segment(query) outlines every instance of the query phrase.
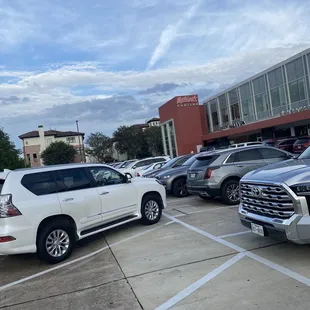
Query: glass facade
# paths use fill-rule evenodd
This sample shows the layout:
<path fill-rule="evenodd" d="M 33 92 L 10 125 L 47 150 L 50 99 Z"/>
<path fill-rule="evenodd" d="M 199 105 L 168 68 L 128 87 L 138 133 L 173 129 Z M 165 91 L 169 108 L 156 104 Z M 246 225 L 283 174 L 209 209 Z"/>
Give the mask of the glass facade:
<path fill-rule="evenodd" d="M 172 120 L 165 123 L 161 124 L 162 132 L 162 136 L 165 154 L 166 155 L 170 156 L 172 158 L 178 156 L 176 144 L 176 140 L 174 124 Z"/>
<path fill-rule="evenodd" d="M 264 71 L 261 75 L 258 75 L 222 93 L 218 96 L 206 101 L 205 104 L 209 106 L 210 112 L 207 112 L 209 132 L 214 132 L 224 128 L 235 127 L 234 124 L 239 120 L 244 121 L 240 124 L 247 124 L 274 117 L 280 116 L 287 112 L 301 108 L 307 108 L 309 105 L 309 88 L 310 90 L 309 78 L 310 52 L 307 50 L 297 56 L 293 57 L 269 70 Z"/>

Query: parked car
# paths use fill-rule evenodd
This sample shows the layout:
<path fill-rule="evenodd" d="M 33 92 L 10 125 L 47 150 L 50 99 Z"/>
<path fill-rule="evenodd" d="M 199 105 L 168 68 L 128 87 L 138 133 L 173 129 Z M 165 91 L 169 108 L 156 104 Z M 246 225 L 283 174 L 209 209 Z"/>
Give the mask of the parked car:
<path fill-rule="evenodd" d="M 194 163 L 196 159 L 196 155 L 192 155 L 182 166 L 170 169 L 164 171 L 159 173 L 156 177 L 161 183 L 161 184 L 165 186 L 167 193 L 173 194 L 174 196 L 179 197 L 184 197 L 188 196 L 188 192 L 186 184 L 187 172 L 190 166 Z"/>
<path fill-rule="evenodd" d="M 257 141 L 255 142 L 249 142 L 234 144 L 230 145 L 229 148 L 236 148 L 249 146 L 258 145 L 262 145 L 262 142 Z"/>
<path fill-rule="evenodd" d="M 296 140 L 296 141 L 293 145 L 293 153 L 297 153 L 299 154 L 301 153 L 310 146 L 310 137 L 301 137 Z"/>
<path fill-rule="evenodd" d="M 310 244 L 310 223 L 309 219 L 310 201 L 310 147 L 297 158 L 267 166 L 258 170 L 248 173 L 241 179 L 240 186 L 240 195 L 239 216 L 242 224 L 251 229 L 253 233 L 262 236 L 277 236 L 296 243 L 303 244 Z"/>
<path fill-rule="evenodd" d="M 276 145 L 277 148 L 293 153 L 293 146 L 294 144 L 297 140 L 297 138 L 286 138 L 288 139 L 284 139 L 278 140 L 278 141 Z"/>
<path fill-rule="evenodd" d="M 116 170 L 107 165 L 97 164 L 71 164 L 65 165 L 51 166 L 2 172 L 0 177 L 2 188 L 0 194 L 0 254 L 38 253 L 41 259 L 51 263 L 58 263 L 69 257 L 74 247 L 76 241 L 105 230 L 139 219 L 145 224 L 154 224 L 160 220 L 163 209 L 166 205 L 166 195 L 164 187 L 156 180 L 139 178 L 131 180 Z"/>
<path fill-rule="evenodd" d="M 164 164 L 168 162 L 167 161 L 163 161 L 163 162 L 154 163 L 146 167 L 145 167 L 141 170 L 136 173 L 137 177 L 143 177 L 145 172 L 146 173 L 151 171 L 153 172 L 158 170 L 164 165 L 166 165 Z"/>
<path fill-rule="evenodd" d="M 145 173 L 144 173 L 143 177 L 154 178 L 156 177 L 156 175 L 166 170 L 173 168 L 179 167 L 183 165 L 189 158 L 193 156 L 192 154 L 188 154 L 190 155 L 185 155 L 177 157 L 174 158 L 170 160 L 158 170 Z"/>
<path fill-rule="evenodd" d="M 239 204 L 239 181 L 248 172 L 272 163 L 285 160 L 294 156 L 290 153 L 274 148 L 262 146 L 251 146 L 249 147 L 238 148 L 233 149 L 221 150 L 198 155 L 195 161 L 188 170 L 187 177 L 187 189 L 190 194 L 198 195 L 204 199 L 211 197 L 221 197 L 222 201 L 229 205 Z"/>
<path fill-rule="evenodd" d="M 131 162 L 127 165 L 125 167 L 121 166 L 121 168 L 118 168 L 119 171 L 131 177 L 135 177 L 137 176 L 137 172 L 148 166 L 153 163 L 156 163 L 169 160 L 171 158 L 168 156 L 156 156 L 158 157 L 153 157 L 147 158 L 140 160 L 135 160 Z"/>
<path fill-rule="evenodd" d="M 277 143 L 277 140 L 275 139 L 269 139 L 262 141 L 262 145 L 266 146 L 275 147 Z"/>

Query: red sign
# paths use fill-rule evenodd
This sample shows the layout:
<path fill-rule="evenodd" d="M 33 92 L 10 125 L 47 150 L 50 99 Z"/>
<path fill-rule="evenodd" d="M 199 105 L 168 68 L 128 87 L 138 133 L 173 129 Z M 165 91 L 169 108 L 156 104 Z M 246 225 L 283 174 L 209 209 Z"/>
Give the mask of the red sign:
<path fill-rule="evenodd" d="M 199 105 L 198 98 L 198 96 L 197 95 L 193 95 L 191 96 L 183 96 L 177 97 L 177 103 L 178 107 L 181 106 L 190 106 Z"/>

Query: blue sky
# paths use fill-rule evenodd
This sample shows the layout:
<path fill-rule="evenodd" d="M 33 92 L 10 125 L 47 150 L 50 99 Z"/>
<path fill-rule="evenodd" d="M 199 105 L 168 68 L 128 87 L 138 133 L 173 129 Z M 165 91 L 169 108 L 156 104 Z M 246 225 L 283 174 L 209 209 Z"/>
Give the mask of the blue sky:
<path fill-rule="evenodd" d="M 310 47 L 310 7 L 307 0 L 254 0 L 117 0 L 110 1 L 98 0 L 43 0 L 0 0 L 0 124 L 16 144 L 21 147 L 17 135 L 36 129 L 38 125 L 59 130 L 75 130 L 75 120 L 80 120 L 80 130 L 88 133 L 98 131 L 111 135 L 117 126 L 142 122 L 158 114 L 158 107 L 176 95 L 198 93 L 200 101 L 228 86 Z"/>

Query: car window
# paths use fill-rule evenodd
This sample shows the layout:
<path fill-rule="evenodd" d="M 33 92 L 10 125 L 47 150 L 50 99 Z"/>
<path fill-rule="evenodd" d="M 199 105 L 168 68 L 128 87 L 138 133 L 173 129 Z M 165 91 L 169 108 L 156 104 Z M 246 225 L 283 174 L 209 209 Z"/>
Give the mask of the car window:
<path fill-rule="evenodd" d="M 293 145 L 296 141 L 296 139 L 291 139 L 289 140 L 285 140 L 280 142 L 279 145 Z"/>
<path fill-rule="evenodd" d="M 237 162 L 243 162 L 257 160 L 262 160 L 263 158 L 261 152 L 260 153 L 259 149 L 249 149 L 251 150 L 247 150 L 238 152 L 238 155 Z"/>
<path fill-rule="evenodd" d="M 302 139 L 298 139 L 296 142 L 296 144 L 308 143 L 310 139 L 308 138 L 300 138 Z"/>
<path fill-rule="evenodd" d="M 157 164 L 152 168 L 155 169 L 160 169 L 163 165 L 163 163 L 159 163 Z"/>
<path fill-rule="evenodd" d="M 191 157 L 185 161 L 182 165 L 183 166 L 190 166 L 195 162 L 196 158 L 196 156 L 193 156 Z"/>
<path fill-rule="evenodd" d="M 273 149 L 269 148 L 262 148 L 260 150 L 264 158 L 265 159 L 282 158 L 288 157 L 286 155 L 286 153 Z"/>
<path fill-rule="evenodd" d="M 88 177 L 84 169 L 85 168 L 75 168 L 73 169 L 69 169 L 59 170 L 56 172 L 56 176 L 58 188 L 58 191 L 62 192 L 65 191 L 71 191 L 84 189 L 91 188 L 92 186 L 91 181 Z"/>
<path fill-rule="evenodd" d="M 1 195 L 1 191 L 5 181 L 6 180 L 0 179 L 0 193 Z"/>
<path fill-rule="evenodd" d="M 227 160 L 226 159 L 226 163 L 231 163 L 238 162 L 238 152 L 237 152 L 230 154 Z"/>
<path fill-rule="evenodd" d="M 104 186 L 120 184 L 124 183 L 124 176 L 118 172 L 114 170 L 107 167 L 92 167 L 88 169 L 91 173 L 96 182 L 97 186 Z"/>
<path fill-rule="evenodd" d="M 134 162 L 136 161 L 134 160 L 129 160 L 131 161 L 127 161 L 123 163 L 120 167 L 121 168 L 126 168 L 127 167 Z"/>
<path fill-rule="evenodd" d="M 57 186 L 52 172 L 43 172 L 39 173 L 35 173 L 24 175 L 21 181 L 21 184 L 27 189 L 34 194 L 38 196 L 52 194 L 57 193 Z"/>
<path fill-rule="evenodd" d="M 180 158 L 174 163 L 174 167 L 182 166 L 190 157 L 191 159 L 191 156 L 185 156 L 181 158 Z"/>
<path fill-rule="evenodd" d="M 150 160 L 142 160 L 138 162 L 133 166 L 136 168 L 142 167 L 152 164 L 150 163 L 154 163 Z"/>
<path fill-rule="evenodd" d="M 209 165 L 216 160 L 219 156 L 220 155 L 215 155 L 211 156 L 199 156 L 197 157 L 195 162 L 191 165 L 191 168 L 196 168 L 205 167 Z"/>
<path fill-rule="evenodd" d="M 253 145 L 260 145 L 263 143 L 259 142 L 248 142 L 247 144 L 248 146 Z"/>

